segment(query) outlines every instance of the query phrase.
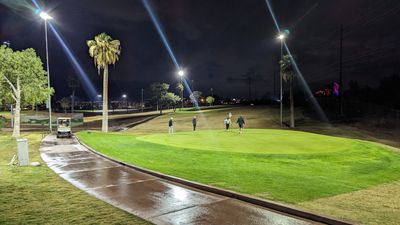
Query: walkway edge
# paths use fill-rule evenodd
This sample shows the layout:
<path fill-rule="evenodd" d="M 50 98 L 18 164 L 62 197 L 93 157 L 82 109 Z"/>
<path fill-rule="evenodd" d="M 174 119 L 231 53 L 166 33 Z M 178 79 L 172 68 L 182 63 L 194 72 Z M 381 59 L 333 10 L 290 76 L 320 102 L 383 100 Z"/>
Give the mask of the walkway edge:
<path fill-rule="evenodd" d="M 262 199 L 256 197 L 250 196 L 227 190 L 195 182 L 164 174 L 133 165 L 114 159 L 97 151 L 84 143 L 77 136 L 76 138 L 79 143 L 94 153 L 100 156 L 119 164 L 153 176 L 177 183 L 183 185 L 219 195 L 236 199 L 266 208 L 278 211 L 283 213 L 302 218 L 321 223 L 333 225 L 350 225 L 354 223 L 352 223 L 337 219 L 321 215 L 311 212 L 289 206 L 279 203 Z"/>

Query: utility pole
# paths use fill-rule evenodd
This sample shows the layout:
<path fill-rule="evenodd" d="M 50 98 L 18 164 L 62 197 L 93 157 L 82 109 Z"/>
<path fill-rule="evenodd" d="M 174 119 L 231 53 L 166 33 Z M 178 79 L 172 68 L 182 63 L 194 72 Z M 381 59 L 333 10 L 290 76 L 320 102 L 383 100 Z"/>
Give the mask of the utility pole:
<path fill-rule="evenodd" d="M 276 69 L 274 65 L 273 80 L 273 95 L 275 98 L 276 92 Z"/>
<path fill-rule="evenodd" d="M 48 81 L 48 88 L 50 88 L 50 75 L 49 60 L 48 35 L 47 25 L 48 21 L 46 19 L 45 22 L 45 34 L 46 60 L 47 77 Z M 48 98 L 48 103 L 49 121 L 49 130 L 51 134 L 52 132 L 52 110 L 51 99 L 51 95 L 49 91 Z"/>
<path fill-rule="evenodd" d="M 143 113 L 144 109 L 144 99 L 143 101 L 144 97 L 144 90 L 142 87 L 141 92 L 141 110 Z"/>
<path fill-rule="evenodd" d="M 280 125 L 283 126 L 283 88 L 282 73 L 282 69 L 283 51 L 283 43 L 284 39 L 281 39 L 280 54 L 281 52 L 280 63 L 280 70 L 279 74 L 280 80 L 280 98 L 279 96 L 280 102 Z"/>
<path fill-rule="evenodd" d="M 343 112 L 343 65 L 342 67 L 343 61 L 343 25 L 341 25 L 340 30 L 340 44 L 339 61 L 339 86 L 340 84 L 339 91 L 339 109 L 340 115 L 341 115 L 345 114 Z"/>

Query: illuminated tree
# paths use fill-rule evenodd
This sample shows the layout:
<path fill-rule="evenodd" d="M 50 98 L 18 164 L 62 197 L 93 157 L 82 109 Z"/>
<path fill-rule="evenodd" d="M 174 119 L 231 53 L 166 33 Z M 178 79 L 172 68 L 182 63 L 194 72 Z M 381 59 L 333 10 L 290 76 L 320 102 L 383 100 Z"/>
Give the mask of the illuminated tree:
<path fill-rule="evenodd" d="M 170 85 L 166 83 L 158 83 L 158 82 L 150 85 L 149 91 L 151 98 L 150 100 L 154 103 L 156 104 L 157 110 L 157 111 L 160 110 L 160 114 L 162 114 L 162 103 L 164 97 L 168 92 Z"/>
<path fill-rule="evenodd" d="M 47 88 L 47 78 L 46 76 L 47 72 L 43 69 L 43 65 L 41 60 L 32 48 L 21 51 L 14 51 L 10 48 L 1 45 L 0 50 L 0 100 L 3 100 L 7 102 L 14 102 L 15 106 L 14 126 L 13 137 L 20 137 L 20 118 L 21 106 L 25 104 L 40 104 L 46 101 L 48 95 L 53 93 L 54 90 Z"/>
<path fill-rule="evenodd" d="M 94 40 L 88 40 L 87 44 L 89 48 L 89 55 L 94 59 L 94 63 L 98 70 L 99 75 L 103 69 L 103 104 L 102 115 L 103 113 L 102 120 L 102 132 L 108 132 L 108 75 L 109 77 L 108 66 L 111 65 L 115 65 L 119 58 L 121 51 L 120 40 L 113 40 L 110 36 L 105 33 L 102 33 L 94 37 Z"/>
<path fill-rule="evenodd" d="M 183 109 L 183 95 L 184 87 L 182 83 L 183 82 L 179 82 L 178 84 L 177 82 L 176 89 L 178 92 L 179 93 L 180 93 L 181 98 L 180 98 L 182 102 L 181 107 L 180 111 L 181 110 Z"/>
<path fill-rule="evenodd" d="M 61 107 L 64 111 L 64 113 L 67 113 L 67 109 L 70 107 L 71 103 L 71 101 L 67 98 L 63 97 L 65 98 L 62 98 L 59 102 L 59 103 Z"/>
<path fill-rule="evenodd" d="M 190 99 L 193 105 L 193 106 L 197 106 L 198 102 L 198 99 L 201 97 L 202 93 L 203 92 L 197 91 L 193 91 L 191 95 L 190 94 Z"/>
<path fill-rule="evenodd" d="M 211 106 L 215 101 L 215 98 L 211 96 L 209 96 L 206 98 L 206 102 Z"/>
<path fill-rule="evenodd" d="M 161 101 L 164 106 L 165 103 L 168 107 L 172 107 L 175 113 L 176 110 L 176 107 L 177 103 L 181 101 L 181 98 L 175 94 L 171 92 L 167 92 L 162 98 Z"/>

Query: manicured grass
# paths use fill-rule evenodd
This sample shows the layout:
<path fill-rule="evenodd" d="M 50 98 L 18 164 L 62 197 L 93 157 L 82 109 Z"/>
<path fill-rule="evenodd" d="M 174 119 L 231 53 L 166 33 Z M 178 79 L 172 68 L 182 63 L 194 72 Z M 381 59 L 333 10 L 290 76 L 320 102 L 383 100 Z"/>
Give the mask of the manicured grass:
<path fill-rule="evenodd" d="M 342 218 L 353 221 L 359 221 L 363 224 L 398 225 L 400 220 L 400 181 L 384 184 L 361 190 L 354 192 L 348 193 L 326 198 L 323 198 L 312 201 L 301 203 L 300 206 L 307 209 L 328 215 L 335 215 L 335 217 Z"/>
<path fill-rule="evenodd" d="M 0 224 L 149 224 L 143 220 L 116 208 L 88 195 L 82 191 L 76 188 L 58 176 L 46 166 L 41 161 L 38 151 L 40 141 L 42 137 L 39 133 L 24 134 L 24 137 L 29 139 L 29 152 L 31 161 L 38 161 L 43 164 L 39 167 L 19 167 L 6 165 L 16 152 L 15 140 L 11 138 L 9 133 L 0 132 Z"/>
<path fill-rule="evenodd" d="M 244 134 L 240 135 L 236 132 L 225 132 L 221 130 L 213 130 L 177 133 L 171 136 L 164 134 L 143 135 L 115 134 L 105 134 L 94 132 L 82 132 L 77 134 L 83 141 L 97 150 L 114 158 L 140 166 L 190 180 L 195 181 L 265 198 L 291 203 L 297 203 L 359 190 L 375 185 L 400 179 L 400 154 L 390 150 L 384 146 L 364 141 L 318 135 L 309 133 L 267 129 L 246 129 Z"/>

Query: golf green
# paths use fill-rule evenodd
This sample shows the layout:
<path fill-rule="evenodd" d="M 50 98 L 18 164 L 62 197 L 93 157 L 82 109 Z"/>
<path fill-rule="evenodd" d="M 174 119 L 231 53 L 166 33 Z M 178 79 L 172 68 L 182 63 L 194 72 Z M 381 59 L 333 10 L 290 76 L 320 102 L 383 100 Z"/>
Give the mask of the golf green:
<path fill-rule="evenodd" d="M 400 154 L 382 145 L 359 140 L 341 138 L 296 131 L 265 129 L 246 129 L 244 133 L 239 135 L 237 131 L 226 132 L 222 130 L 216 130 L 176 133 L 172 135 L 166 134 L 133 135 L 129 134 L 107 134 L 95 132 L 83 132 L 77 133 L 81 140 L 100 152 L 122 161 L 167 174 L 198 182 L 264 198 L 291 203 L 296 203 L 349 192 L 400 179 Z"/>

